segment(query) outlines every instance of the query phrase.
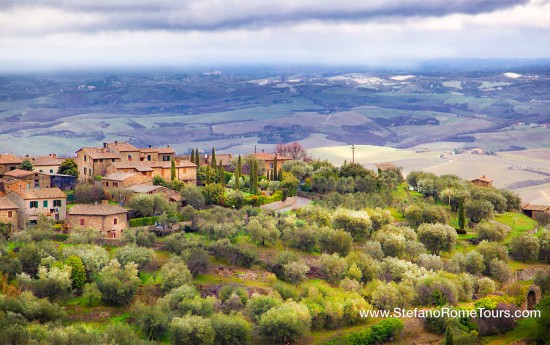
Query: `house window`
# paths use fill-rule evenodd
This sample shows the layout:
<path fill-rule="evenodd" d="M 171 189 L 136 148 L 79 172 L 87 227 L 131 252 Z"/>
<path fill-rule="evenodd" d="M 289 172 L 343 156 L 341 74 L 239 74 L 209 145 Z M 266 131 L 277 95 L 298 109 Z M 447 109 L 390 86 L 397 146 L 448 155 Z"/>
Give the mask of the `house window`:
<path fill-rule="evenodd" d="M 92 176 L 92 169 L 89 170 L 89 175 Z"/>
<path fill-rule="evenodd" d="M 46 208 L 48 207 L 48 200 L 44 200 L 43 203 L 43 207 Z"/>
<path fill-rule="evenodd" d="M 85 224 L 85 219 L 80 219 L 80 226 L 84 226 Z"/>
<path fill-rule="evenodd" d="M 170 161 L 170 156 L 166 155 L 163 156 L 163 161 Z"/>
<path fill-rule="evenodd" d="M 53 202 L 53 206 L 56 207 L 61 207 L 61 200 L 54 200 Z"/>
<path fill-rule="evenodd" d="M 115 162 L 115 159 L 113 157 L 112 162 Z"/>
<path fill-rule="evenodd" d="M 39 172 L 43 172 L 42 168 L 41 170 L 40 168 Z M 50 171 L 51 173 L 51 170 Z"/>
<path fill-rule="evenodd" d="M 147 155 L 147 160 L 150 161 L 151 161 L 151 155 Z"/>
<path fill-rule="evenodd" d="M 118 219 L 116 218 L 114 218 L 114 225 L 117 225 L 118 223 Z"/>
<path fill-rule="evenodd" d="M 54 170 L 52 169 L 50 169 L 50 173 L 54 173 Z"/>
<path fill-rule="evenodd" d="M 84 156 L 84 160 L 86 163 L 87 159 L 87 157 L 85 154 Z"/>
<path fill-rule="evenodd" d="M 84 167 L 84 175 L 88 174 L 87 173 L 87 169 L 88 168 Z"/>
<path fill-rule="evenodd" d="M 130 154 L 128 154 L 128 160 L 131 161 L 132 159 L 132 155 Z"/>
<path fill-rule="evenodd" d="M 27 183 L 27 189 L 31 189 L 31 184 L 29 183 Z"/>
<path fill-rule="evenodd" d="M 109 185 L 109 183 L 107 180 L 105 183 L 106 187 L 110 186 Z"/>
<path fill-rule="evenodd" d="M 13 216 L 13 211 L 8 211 L 8 218 L 12 218 Z"/>
<path fill-rule="evenodd" d="M 31 210 L 33 208 L 38 208 L 38 201 L 32 201 L 30 202 L 30 206 Z"/>
<path fill-rule="evenodd" d="M 115 182 L 113 183 L 115 187 L 118 187 L 118 182 Z"/>
<path fill-rule="evenodd" d="M 274 168 L 274 164 L 272 161 L 270 164 L 270 169 L 273 169 Z"/>

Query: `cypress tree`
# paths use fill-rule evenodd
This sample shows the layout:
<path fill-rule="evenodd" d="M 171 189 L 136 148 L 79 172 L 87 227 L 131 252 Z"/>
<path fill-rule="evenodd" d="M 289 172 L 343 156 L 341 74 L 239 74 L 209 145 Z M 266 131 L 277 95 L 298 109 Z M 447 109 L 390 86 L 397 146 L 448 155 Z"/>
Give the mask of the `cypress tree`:
<path fill-rule="evenodd" d="M 174 159 L 172 159 L 171 162 L 171 181 L 175 181 L 176 179 L 176 163 Z"/>
<path fill-rule="evenodd" d="M 447 326 L 445 338 L 445 345 L 453 345 L 455 344 L 454 339 L 454 337 L 451 330 L 449 326 Z"/>
<path fill-rule="evenodd" d="M 223 165 L 222 167 L 222 163 L 220 160 L 218 170 L 218 181 L 224 188 L 225 186 L 225 171 Z"/>
<path fill-rule="evenodd" d="M 206 166 L 206 184 L 210 184 L 211 180 L 211 178 L 210 174 L 211 174 L 210 170 L 210 166 Z"/>
<path fill-rule="evenodd" d="M 276 178 L 274 173 L 275 171 L 273 168 L 270 172 L 270 176 L 269 177 L 270 181 L 274 181 Z"/>
<path fill-rule="evenodd" d="M 278 178 L 278 162 L 277 155 L 275 155 L 274 161 L 273 176 L 273 180 L 277 180 Z"/>
<path fill-rule="evenodd" d="M 257 192 L 257 171 L 258 167 L 257 162 L 256 160 L 253 160 L 251 166 L 250 182 L 251 188 L 251 192 L 252 194 L 256 194 Z"/>
<path fill-rule="evenodd" d="M 282 169 L 283 168 L 279 169 L 278 178 L 278 179 L 281 183 L 283 180 L 283 173 Z"/>
<path fill-rule="evenodd" d="M 459 227 L 460 229 L 464 229 L 465 225 L 465 217 L 464 202 L 462 201 L 461 200 L 459 205 L 458 212 L 458 221 Z"/>
<path fill-rule="evenodd" d="M 240 181 L 239 180 L 242 173 L 242 162 L 240 154 L 238 157 L 237 167 L 235 173 L 235 189 L 238 190 L 239 190 L 240 185 Z"/>
<path fill-rule="evenodd" d="M 195 152 L 192 148 L 190 159 L 190 160 L 193 164 L 195 161 Z"/>
<path fill-rule="evenodd" d="M 197 166 L 198 168 L 200 165 L 200 158 L 198 148 L 196 148 L 195 151 L 195 163 Z"/>
<path fill-rule="evenodd" d="M 211 161 L 211 167 L 214 169 L 218 168 L 217 167 L 216 156 L 215 152 L 215 148 L 213 146 L 212 150 Z"/>

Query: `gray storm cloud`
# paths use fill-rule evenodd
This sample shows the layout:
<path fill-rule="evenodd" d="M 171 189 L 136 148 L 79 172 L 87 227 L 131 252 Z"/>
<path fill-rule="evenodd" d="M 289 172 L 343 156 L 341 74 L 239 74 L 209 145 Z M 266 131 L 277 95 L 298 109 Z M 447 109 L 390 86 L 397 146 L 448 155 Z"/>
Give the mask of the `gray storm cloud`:
<path fill-rule="evenodd" d="M 31 1 L 19 0 L 0 3 L 1 8 L 8 13 L 16 9 L 25 9 L 40 8 L 64 11 L 69 13 L 96 16 L 97 20 L 75 26 L 74 29 L 93 30 L 95 25 L 97 29 L 130 30 L 221 30 L 235 28 L 258 28 L 284 24 L 292 24 L 307 21 L 334 21 L 339 22 L 372 20 L 380 18 L 437 17 L 458 13 L 475 14 L 490 12 L 528 3 L 528 0 L 389 0 L 382 1 L 332 0 L 282 0 L 278 1 L 266 0 L 224 0 L 182 1 L 164 0 L 150 1 L 142 0 L 122 1 L 118 0 L 108 1 L 103 0 Z"/>

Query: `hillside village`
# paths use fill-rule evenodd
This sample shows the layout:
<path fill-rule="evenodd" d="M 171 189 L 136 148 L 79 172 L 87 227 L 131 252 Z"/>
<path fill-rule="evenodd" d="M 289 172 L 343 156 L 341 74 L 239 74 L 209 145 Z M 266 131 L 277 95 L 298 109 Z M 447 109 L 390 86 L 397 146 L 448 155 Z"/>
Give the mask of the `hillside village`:
<path fill-rule="evenodd" d="M 206 153 L 194 148 L 182 156 L 169 146 L 138 148 L 129 143 L 116 141 L 77 150 L 74 157 L 0 155 L 0 330 L 14 323 L 11 332 L 0 334 L 0 344 L 148 344 L 159 343 L 184 344 L 412 344 L 476 344 L 525 339 L 546 341 L 548 319 L 532 313 L 550 310 L 550 206 L 523 203 L 515 192 L 495 188 L 489 175 L 466 181 L 456 176 L 414 171 L 404 177 L 398 165 L 376 162 L 374 171 L 352 161 L 337 167 L 330 162 L 311 159 L 298 143 L 278 144 L 273 153 L 253 152 L 247 155 L 217 154 L 215 148 Z M 501 316 L 458 318 L 360 316 L 366 312 L 419 308 L 432 311 L 447 307 L 457 310 L 503 310 L 523 314 L 509 318 Z"/>

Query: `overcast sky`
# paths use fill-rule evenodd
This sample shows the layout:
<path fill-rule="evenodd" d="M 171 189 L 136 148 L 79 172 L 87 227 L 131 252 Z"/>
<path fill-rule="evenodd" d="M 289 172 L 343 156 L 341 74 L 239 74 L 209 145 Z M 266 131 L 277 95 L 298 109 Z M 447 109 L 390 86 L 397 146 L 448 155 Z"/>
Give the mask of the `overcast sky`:
<path fill-rule="evenodd" d="M 550 0 L 57 0 L 0 0 L 0 71 L 59 70 L 96 67 L 171 67 L 205 65 L 213 66 L 258 64 L 265 65 L 320 64 L 339 65 L 366 65 L 397 64 L 432 58 L 550 58 Z"/>

